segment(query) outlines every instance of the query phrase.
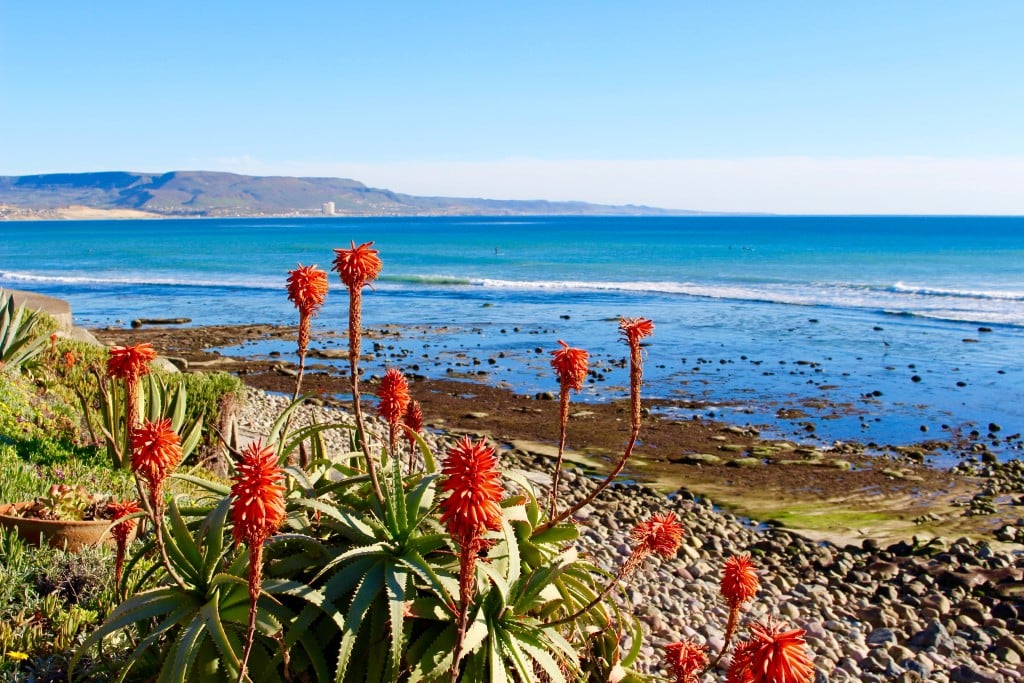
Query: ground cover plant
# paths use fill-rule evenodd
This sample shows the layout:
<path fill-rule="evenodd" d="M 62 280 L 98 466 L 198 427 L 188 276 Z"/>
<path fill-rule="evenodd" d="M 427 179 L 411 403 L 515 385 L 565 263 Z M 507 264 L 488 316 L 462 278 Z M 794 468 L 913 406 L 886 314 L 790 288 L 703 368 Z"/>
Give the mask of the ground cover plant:
<path fill-rule="evenodd" d="M 310 319 L 325 304 L 328 276 L 314 266 L 299 266 L 288 278 L 288 295 L 299 310 L 299 368 L 294 399 L 265 437 L 243 445 L 224 434 L 233 464 L 230 482 L 181 468 L 202 427 L 186 421 L 176 398 L 147 379 L 154 354 L 146 343 L 112 349 L 99 383 L 101 435 L 95 453 L 107 456 L 111 472 L 132 477 L 117 519 L 116 579 L 102 587 L 107 600 L 76 619 L 75 652 L 67 668 L 72 680 L 250 681 L 644 681 L 634 669 L 644 634 L 623 593 L 624 586 L 650 555 L 675 559 L 685 528 L 675 514 L 653 515 L 635 523 L 632 549 L 614 573 L 606 572 L 574 547 L 580 532 L 573 516 L 610 486 L 627 463 L 641 431 L 644 346 L 654 333 L 654 322 L 641 317 L 621 319 L 617 330 L 629 351 L 630 429 L 627 445 L 596 489 L 572 506 L 560 506 L 559 476 L 543 494 L 528 474 L 502 465 L 500 452 L 485 439 L 460 438 L 436 454 L 422 434 L 423 416 L 401 371 L 389 368 L 377 392 L 376 411 L 387 427 L 382 438 L 374 438 L 360 399 L 361 310 L 363 293 L 384 266 L 371 244 L 336 250 L 334 266 L 349 296 L 349 382 L 353 398 L 351 423 L 292 425 L 298 407 Z M 745 624 L 744 608 L 757 595 L 760 578 L 749 556 L 737 551 L 722 568 L 722 597 L 730 607 L 725 642 L 717 653 L 692 640 L 671 644 L 664 653 L 668 681 L 693 682 L 714 671 L 731 683 L 808 683 L 814 674 L 802 632 L 773 621 Z M 587 352 L 560 342 L 550 361 L 561 390 L 559 464 L 566 445 L 569 398 L 587 375 Z M 3 652 L 8 672 L 31 656 L 13 637 Z M 126 528 L 145 521 L 146 532 L 130 548 Z M 345 434 L 348 449 L 328 449 L 328 433 Z"/>

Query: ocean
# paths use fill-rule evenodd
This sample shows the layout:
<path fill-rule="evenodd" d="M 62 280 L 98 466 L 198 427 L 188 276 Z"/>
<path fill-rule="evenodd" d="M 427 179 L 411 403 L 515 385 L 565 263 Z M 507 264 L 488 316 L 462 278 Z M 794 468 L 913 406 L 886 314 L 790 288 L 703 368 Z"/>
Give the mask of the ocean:
<path fill-rule="evenodd" d="M 681 405 L 665 409 L 682 418 L 698 415 L 765 427 L 770 435 L 814 441 L 853 440 L 881 445 L 948 438 L 951 430 L 999 428 L 993 449 L 1008 458 L 1003 437 L 1024 430 L 1024 217 L 842 217 L 698 216 L 691 217 L 357 218 L 174 219 L 145 221 L 0 222 L 0 286 L 32 290 L 69 300 L 77 324 L 88 327 L 125 325 L 134 318 L 188 317 L 196 324 L 295 323 L 297 316 L 284 291 L 287 272 L 299 263 L 330 269 L 334 248 L 373 240 L 385 264 L 381 278 L 364 297 L 364 323 L 371 327 L 396 323 L 447 329 L 444 334 L 410 335 L 379 345 L 377 373 L 385 363 L 443 377 L 455 368 L 524 393 L 556 390 L 547 361 L 558 340 L 590 350 L 603 371 L 580 394 L 580 401 L 598 401 L 621 395 L 628 378 L 615 364 L 626 355 L 615 326 L 618 316 L 649 317 L 657 324 L 645 360 L 645 396 L 676 400 Z M 331 295 L 313 330 L 345 330 L 348 298 L 334 273 Z M 291 347 L 270 344 L 222 350 L 226 353 L 295 353 Z"/>

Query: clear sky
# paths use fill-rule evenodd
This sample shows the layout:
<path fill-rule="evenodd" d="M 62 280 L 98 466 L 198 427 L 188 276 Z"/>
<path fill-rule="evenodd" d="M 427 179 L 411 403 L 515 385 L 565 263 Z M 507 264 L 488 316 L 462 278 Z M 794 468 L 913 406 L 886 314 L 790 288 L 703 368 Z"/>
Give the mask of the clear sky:
<path fill-rule="evenodd" d="M 145 1 L 0 0 L 0 174 L 113 170 L 156 172 L 187 169 L 263 174 L 349 176 L 372 185 L 415 194 L 585 200 L 707 210 L 836 213 L 1024 213 L 1024 4 L 1021 0 L 651 1 L 382 2 Z"/>

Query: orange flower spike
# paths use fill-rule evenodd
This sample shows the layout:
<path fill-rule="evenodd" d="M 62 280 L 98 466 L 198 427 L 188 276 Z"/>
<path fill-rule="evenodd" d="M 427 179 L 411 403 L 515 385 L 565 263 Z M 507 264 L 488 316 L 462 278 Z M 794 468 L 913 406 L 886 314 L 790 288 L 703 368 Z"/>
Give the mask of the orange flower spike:
<path fill-rule="evenodd" d="M 420 434 L 424 426 L 424 420 L 421 406 L 419 402 L 414 400 L 410 400 L 408 407 L 403 418 L 403 424 L 412 432 L 408 434 L 411 446 L 415 447 L 415 440 L 412 433 Z"/>
<path fill-rule="evenodd" d="M 379 386 L 377 394 L 380 401 L 378 407 L 378 415 L 384 419 L 393 427 L 400 425 L 408 410 L 411 398 L 409 392 L 408 383 L 402 372 L 395 368 L 388 368 Z"/>
<path fill-rule="evenodd" d="M 157 354 L 149 343 L 140 343 L 133 346 L 121 346 L 109 348 L 109 356 L 107 364 L 107 376 L 114 378 L 118 378 L 128 381 L 134 381 L 150 372 L 149 363 L 156 358 Z"/>
<path fill-rule="evenodd" d="M 136 520 L 132 519 L 114 525 L 110 532 L 116 543 L 115 568 L 115 586 L 120 586 L 128 541 L 136 526 Z M 107 511 L 115 522 L 128 516 L 141 511 L 140 503 L 134 499 L 108 502 Z"/>
<path fill-rule="evenodd" d="M 459 546 L 459 603 L 456 640 L 451 675 L 452 683 L 458 680 L 459 668 L 470 603 L 475 590 L 475 565 L 478 553 L 484 543 L 481 538 L 483 531 L 500 529 L 501 515 L 500 501 L 503 494 L 495 451 L 482 439 L 476 444 L 468 436 L 464 436 L 449 451 L 443 464 L 441 489 L 450 495 L 439 504 L 442 510 L 441 521 Z"/>
<path fill-rule="evenodd" d="M 725 562 L 720 586 L 722 594 L 726 599 L 732 609 L 737 609 L 755 596 L 760 586 L 759 578 L 755 567 L 748 554 L 730 556 Z"/>
<path fill-rule="evenodd" d="M 698 683 L 700 673 L 708 666 L 707 647 L 696 643 L 691 640 L 682 640 L 684 641 L 669 644 L 665 648 L 665 655 L 667 663 L 676 683 Z"/>
<path fill-rule="evenodd" d="M 242 450 L 242 460 L 236 466 L 231 492 L 234 497 L 232 503 L 233 536 L 236 544 L 259 545 L 279 529 L 285 517 L 283 472 L 278 465 L 277 454 L 271 446 L 264 447 L 261 441 L 255 441 Z"/>
<path fill-rule="evenodd" d="M 588 362 L 589 354 L 586 350 L 571 348 L 563 340 L 558 341 L 562 348 L 550 352 L 553 357 L 550 363 L 555 372 L 561 386 L 580 391 L 588 373 Z"/>
<path fill-rule="evenodd" d="M 272 447 L 265 447 L 260 440 L 251 443 L 242 450 L 242 459 L 236 466 L 236 473 L 233 477 L 231 511 L 235 545 L 243 543 L 250 549 L 248 583 L 250 602 L 248 629 L 241 668 L 244 673 L 253 643 L 258 601 L 261 590 L 263 543 L 281 527 L 286 515 L 284 499 L 283 470 L 279 467 L 276 453 Z"/>
<path fill-rule="evenodd" d="M 632 533 L 632 539 L 638 544 L 633 552 L 641 551 L 645 554 L 655 552 L 665 558 L 671 558 L 676 555 L 684 533 L 684 527 L 677 521 L 674 513 L 670 512 L 663 515 L 654 515 L 649 519 L 638 523 Z"/>
<path fill-rule="evenodd" d="M 360 289 L 378 277 L 382 267 L 382 262 L 378 255 L 378 250 L 372 249 L 373 241 L 358 245 L 358 248 L 352 240 L 350 249 L 333 249 L 336 255 L 332 269 L 338 272 L 343 283 L 351 290 Z"/>
<path fill-rule="evenodd" d="M 441 520 L 453 537 L 462 545 L 472 544 L 485 530 L 496 530 L 500 528 L 501 510 L 499 505 L 503 492 L 495 451 L 482 439 L 475 444 L 469 436 L 464 436 L 448 453 L 443 465 L 442 473 L 445 477 L 440 489 L 450 494 L 441 504 L 442 512 Z"/>
<path fill-rule="evenodd" d="M 160 494 L 164 480 L 182 459 L 181 439 L 172 427 L 170 418 L 152 422 L 147 420 L 132 432 L 132 468 L 136 475 L 146 482 L 150 491 L 150 497 L 154 510 L 159 511 Z"/>
<path fill-rule="evenodd" d="M 729 680 L 754 683 L 810 683 L 814 678 L 814 669 L 804 638 L 805 631 L 801 629 L 786 630 L 786 626 L 770 618 L 765 624 L 755 623 L 750 627 L 751 638 L 737 647 L 729 673 Z"/>
<path fill-rule="evenodd" d="M 64 355 L 64 359 L 65 367 L 70 370 L 72 368 L 73 368 L 77 361 L 77 359 L 73 352 L 68 351 Z"/>
<path fill-rule="evenodd" d="M 124 518 L 132 514 L 143 511 L 138 502 L 139 501 L 129 499 L 120 501 L 112 501 L 108 503 L 107 510 L 113 520 L 116 521 Z M 136 520 L 132 519 L 114 526 L 111 530 L 111 534 L 119 543 L 127 540 L 136 527 Z"/>
<path fill-rule="evenodd" d="M 302 266 L 300 262 L 297 268 L 289 272 L 287 283 L 288 297 L 301 312 L 308 315 L 316 315 L 319 309 L 324 303 L 329 288 L 327 272 L 319 270 L 315 264 L 311 266 Z"/>

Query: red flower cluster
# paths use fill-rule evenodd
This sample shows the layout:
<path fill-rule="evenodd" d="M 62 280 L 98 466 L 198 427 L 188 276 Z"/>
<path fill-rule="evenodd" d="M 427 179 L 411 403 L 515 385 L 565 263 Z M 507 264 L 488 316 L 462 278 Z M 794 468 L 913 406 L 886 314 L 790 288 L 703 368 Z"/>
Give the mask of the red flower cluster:
<path fill-rule="evenodd" d="M 357 246 L 352 240 L 350 249 L 333 249 L 336 255 L 332 269 L 338 272 L 343 283 L 351 290 L 359 290 L 378 276 L 382 268 L 382 262 L 378 255 L 378 250 L 372 249 L 373 241 Z"/>
<path fill-rule="evenodd" d="M 147 420 L 139 427 L 132 430 L 132 470 L 146 482 L 150 490 L 150 497 L 155 510 L 157 508 L 163 483 L 172 470 L 178 465 L 182 458 L 181 438 L 172 427 L 169 418 L 152 422 Z"/>
<path fill-rule="evenodd" d="M 123 571 L 125 555 L 129 540 L 136 527 L 136 520 L 132 519 L 114 525 L 110 531 L 116 543 L 115 568 L 115 585 L 120 586 Z M 142 510 L 137 500 L 110 501 L 107 507 L 107 512 L 115 522 Z"/>
<path fill-rule="evenodd" d="M 288 297 L 301 312 L 308 315 L 316 315 L 317 311 L 324 303 L 328 290 L 328 278 L 326 272 L 318 269 L 316 265 L 308 266 L 302 266 L 300 262 L 297 268 L 289 272 L 287 283 Z"/>
<path fill-rule="evenodd" d="M 676 683 L 698 683 L 700 674 L 708 665 L 707 647 L 696 643 L 691 640 L 686 640 L 670 644 L 665 647 L 666 660 Z"/>
<path fill-rule="evenodd" d="M 495 452 L 482 438 L 477 444 L 465 435 L 448 453 L 443 465 L 444 480 L 440 487 L 450 495 L 441 503 L 442 513 L 441 520 L 452 536 L 463 546 L 471 545 L 486 530 L 498 530 L 500 526 L 501 510 L 499 505 L 503 492 Z"/>
<path fill-rule="evenodd" d="M 721 583 L 721 591 L 732 609 L 739 609 L 740 606 L 754 597 L 759 589 L 760 584 L 756 569 L 751 561 L 749 554 L 733 555 L 725 561 Z"/>
<path fill-rule="evenodd" d="M 589 355 L 587 351 L 570 347 L 564 341 L 558 340 L 562 348 L 551 352 L 552 357 L 551 366 L 555 371 L 561 387 L 580 391 L 588 373 L 588 361 Z"/>
<path fill-rule="evenodd" d="M 64 358 L 65 368 L 69 369 L 73 368 L 77 361 L 77 359 L 74 353 L 69 351 L 64 354 Z"/>
<path fill-rule="evenodd" d="M 785 630 L 785 626 L 770 619 L 765 624 L 755 623 L 750 627 L 750 639 L 739 644 L 735 650 L 725 683 L 810 683 L 814 677 L 814 669 L 803 637 L 805 632 L 801 629 Z"/>
<path fill-rule="evenodd" d="M 234 496 L 231 509 L 235 544 L 244 543 L 250 546 L 259 546 L 280 527 L 285 517 L 283 471 L 278 465 L 276 452 L 270 447 L 264 447 L 260 440 L 250 444 L 242 450 L 242 460 L 237 465 L 230 493 Z"/>
<path fill-rule="evenodd" d="M 157 357 L 150 343 L 140 343 L 133 346 L 121 346 L 109 348 L 109 356 L 107 364 L 107 376 L 114 378 L 119 378 L 129 382 L 134 382 L 140 377 L 150 372 L 149 363 Z"/>
<path fill-rule="evenodd" d="M 394 428 L 401 424 L 408 410 L 411 398 L 409 392 L 408 383 L 402 372 L 395 368 L 388 368 L 379 386 L 377 394 L 380 401 L 378 407 L 378 415 L 384 419 Z"/>
<path fill-rule="evenodd" d="M 680 545 L 684 530 L 681 524 L 677 521 L 674 513 L 670 512 L 663 515 L 654 515 L 649 519 L 638 523 L 632 533 L 632 538 L 637 544 L 633 553 L 646 555 L 655 552 L 666 558 L 674 557 Z"/>
<path fill-rule="evenodd" d="M 415 441 L 412 432 L 417 434 L 421 433 L 424 425 L 424 420 L 422 410 L 419 402 L 414 400 L 410 400 L 408 407 L 403 418 L 403 424 L 411 431 L 408 435 L 411 447 L 415 447 Z"/>
<path fill-rule="evenodd" d="M 119 501 L 112 501 L 108 503 L 107 508 L 108 513 L 115 522 L 135 513 L 141 512 L 141 508 L 138 501 L 129 499 Z M 136 520 L 132 519 L 113 526 L 110 533 L 119 544 L 127 541 L 136 527 Z"/>

